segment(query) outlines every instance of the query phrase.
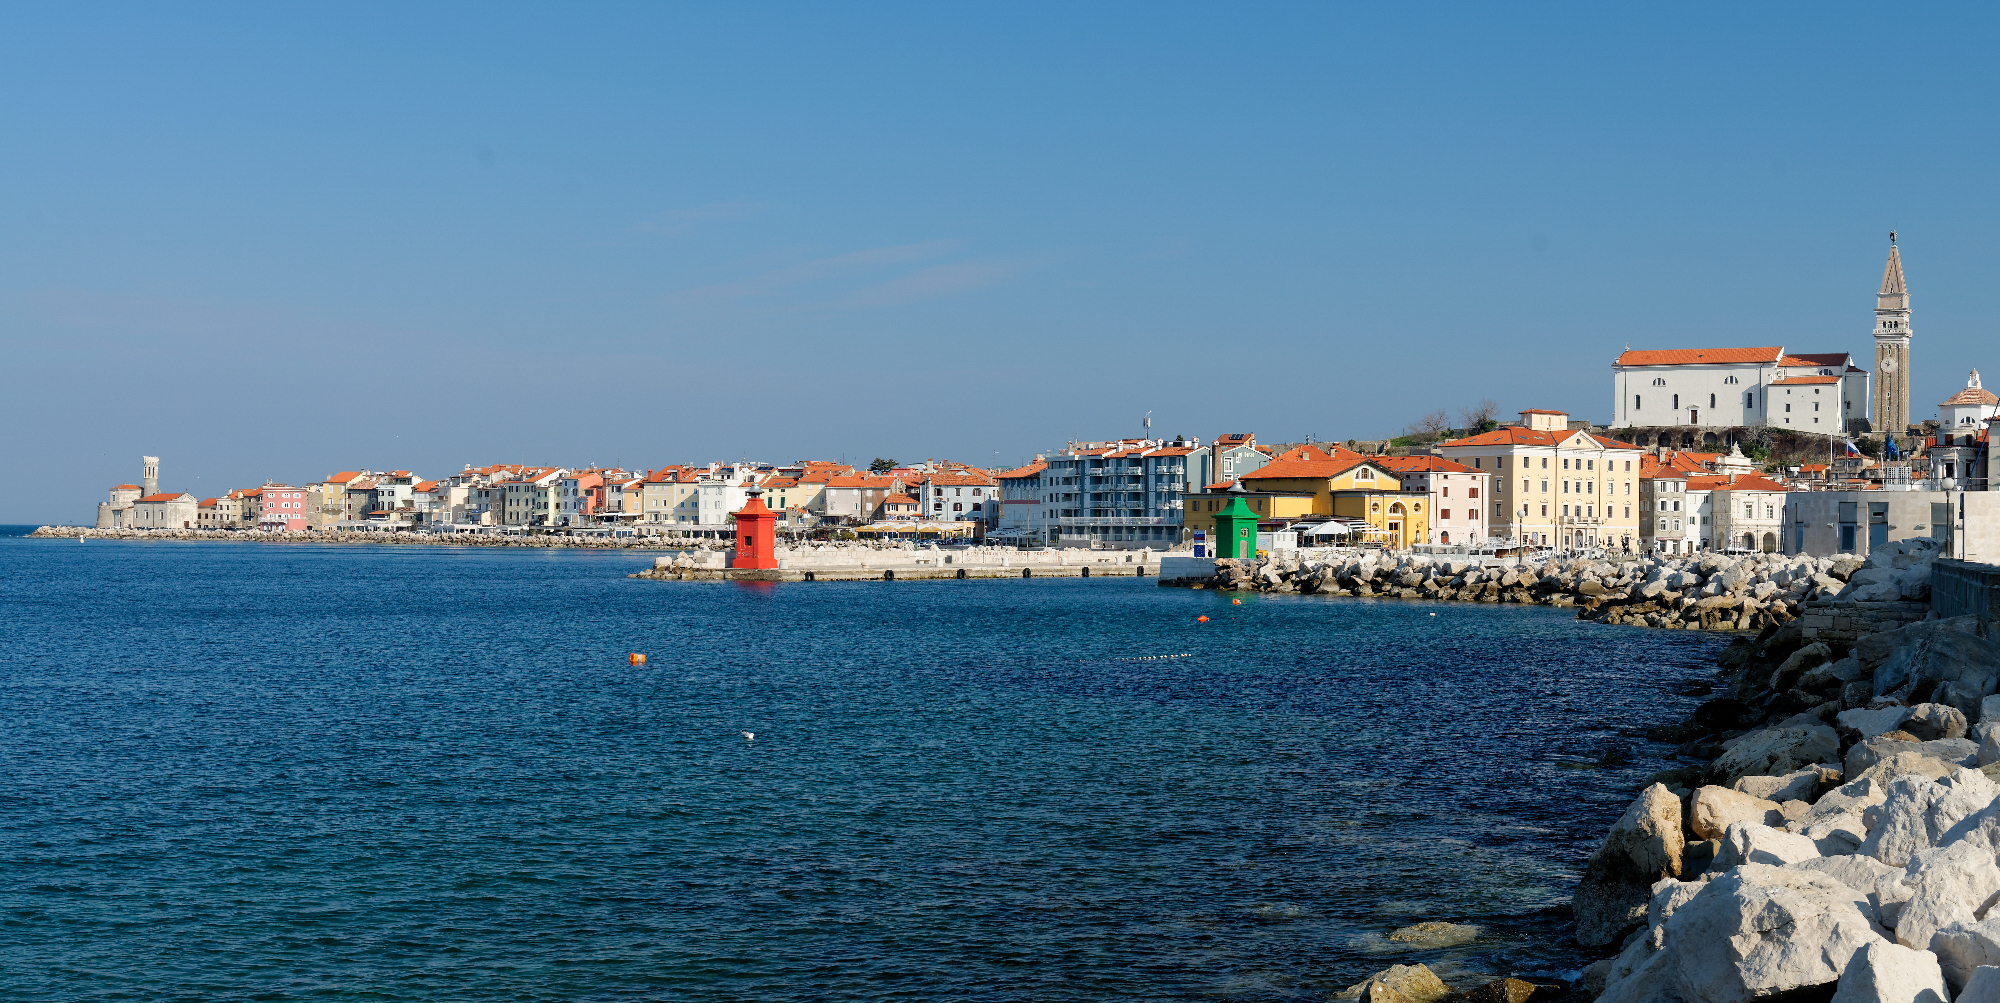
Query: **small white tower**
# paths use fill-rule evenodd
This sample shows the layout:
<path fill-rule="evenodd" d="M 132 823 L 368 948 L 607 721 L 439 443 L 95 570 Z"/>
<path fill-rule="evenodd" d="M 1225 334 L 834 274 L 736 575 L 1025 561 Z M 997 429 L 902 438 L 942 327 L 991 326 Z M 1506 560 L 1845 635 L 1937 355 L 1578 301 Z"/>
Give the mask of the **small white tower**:
<path fill-rule="evenodd" d="M 149 497 L 158 493 L 158 478 L 159 458 L 155 456 L 142 456 L 142 477 L 141 481 L 143 490 L 142 497 Z"/>

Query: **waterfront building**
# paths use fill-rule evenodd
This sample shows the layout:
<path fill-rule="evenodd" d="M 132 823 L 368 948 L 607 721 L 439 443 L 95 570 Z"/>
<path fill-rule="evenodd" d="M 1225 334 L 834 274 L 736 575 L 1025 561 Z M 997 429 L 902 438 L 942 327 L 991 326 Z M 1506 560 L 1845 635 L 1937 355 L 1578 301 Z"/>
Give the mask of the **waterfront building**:
<path fill-rule="evenodd" d="M 1890 249 L 1877 299 L 1876 311 L 1877 321 L 1874 331 L 1876 367 L 1879 373 L 1871 414 L 1874 431 L 1889 435 L 1904 434 L 1911 422 L 1909 407 L 1909 381 L 1910 345 L 1913 332 L 1910 325 L 1910 300 L 1896 239 L 1892 231 Z"/>
<path fill-rule="evenodd" d="M 921 517 L 919 501 L 914 497 L 899 492 L 885 495 L 873 517 L 876 521 L 917 521 Z"/>
<path fill-rule="evenodd" d="M 1225 433 L 1216 437 L 1209 447 L 1202 449 L 1198 439 L 1185 442 L 1200 451 L 1193 456 L 1197 462 L 1191 461 L 1190 484 L 1201 485 L 1231 481 L 1270 462 L 1272 455 L 1268 449 L 1257 446 L 1254 433 Z"/>
<path fill-rule="evenodd" d="M 142 456 L 142 475 L 140 484 L 122 484 L 114 486 L 109 490 L 107 501 L 99 504 L 97 512 L 96 527 L 102 529 L 115 529 L 128 527 L 132 507 L 142 498 L 158 493 L 159 458 L 154 456 Z"/>
<path fill-rule="evenodd" d="M 96 529 L 122 529 L 128 525 L 131 507 L 145 494 L 141 485 L 133 484 L 120 484 L 110 488 L 108 501 L 98 504 Z"/>
<path fill-rule="evenodd" d="M 1780 536 L 1784 523 L 1787 486 L 1760 475 L 1720 474 L 1689 478 L 1689 490 L 1707 492 L 1711 519 L 1705 527 L 1706 546 L 1719 549 L 1777 552 L 1781 546 Z"/>
<path fill-rule="evenodd" d="M 1643 458 L 1640 474 L 1639 528 L 1641 552 L 1668 554 L 1690 553 L 1694 548 L 1689 538 L 1687 524 L 1692 514 L 1688 510 L 1688 481 L 1694 472 L 1649 456 Z"/>
<path fill-rule="evenodd" d="M 1188 517 L 1198 524 L 1240 500 L 1273 530 L 1295 523 L 1336 518 L 1364 522 L 1372 528 L 1367 540 L 1399 549 L 1430 541 L 1430 491 L 1407 489 L 1383 457 L 1369 457 L 1331 444 L 1301 447 L 1287 452 L 1230 483 L 1216 483 L 1187 497 Z"/>
<path fill-rule="evenodd" d="M 556 483 L 568 470 L 558 467 L 524 467 L 496 483 L 493 503 L 497 516 L 496 521 L 500 526 L 526 528 L 555 526 L 560 518 Z"/>
<path fill-rule="evenodd" d="M 1426 543 L 1481 546 L 1489 536 L 1483 510 L 1491 499 L 1491 474 L 1439 456 L 1385 457 L 1373 458 L 1397 477 L 1403 490 L 1425 492 L 1428 498 L 1429 514 Z"/>
<path fill-rule="evenodd" d="M 1041 484 L 1043 518 L 1047 545 L 1112 549 L 1166 548 L 1182 542 L 1184 499 L 1189 488 L 1190 462 L 1200 449 L 1184 439 L 1171 442 L 1143 439 L 1082 443 L 1073 442 L 1046 457 L 1044 470 L 1037 476 Z"/>
<path fill-rule="evenodd" d="M 2000 492 L 1905 490 L 1858 490 L 1854 491 L 1794 491 L 1785 495 L 1786 552 L 1824 557 L 1852 554 L 1865 557 L 1875 548 L 1920 537 L 1939 541 L 1946 555 L 1979 562 L 2000 559 Z"/>
<path fill-rule="evenodd" d="M 1636 511 L 1639 447 L 1570 427 L 1565 412 L 1531 409 L 1520 412 L 1521 423 L 1490 432 L 1445 442 L 1435 447 L 1438 454 L 1493 474 L 1491 506 L 1483 513 L 1490 519 L 1489 535 L 1505 540 L 1566 550 L 1593 548 L 1630 551 L 1640 545 Z"/>
<path fill-rule="evenodd" d="M 987 524 L 988 502 L 998 509 L 997 483 L 988 471 L 961 464 L 948 464 L 919 473 L 913 485 L 917 496 L 927 504 L 926 518 L 935 521 L 974 521 Z"/>
<path fill-rule="evenodd" d="M 1037 453 L 1032 462 L 1020 467 L 995 473 L 994 478 L 1000 500 L 997 521 L 993 530 L 989 530 L 989 540 L 1022 544 L 1045 544 L 1047 540 L 1046 508 L 1044 504 L 1042 475 L 1049 467 L 1043 456 Z"/>
<path fill-rule="evenodd" d="M 268 482 L 257 490 L 258 504 L 255 518 L 257 529 L 268 531 L 299 531 L 307 528 L 307 493 L 303 488 Z"/>
<path fill-rule="evenodd" d="M 304 488 L 306 495 L 306 518 L 307 528 L 313 530 L 329 530 L 337 528 L 343 513 L 345 486 L 325 480 L 305 484 Z"/>
<path fill-rule="evenodd" d="M 220 512 L 217 498 L 201 499 L 197 504 L 196 528 L 200 530 L 218 530 L 224 528 L 218 524 Z"/>
<path fill-rule="evenodd" d="M 198 500 L 194 495 L 185 493 L 158 493 L 138 498 L 129 509 L 124 528 L 139 529 L 195 529 L 198 523 Z"/>
<path fill-rule="evenodd" d="M 823 518 L 850 525 L 866 523 L 872 519 L 890 493 L 901 493 L 897 478 L 885 474 L 858 473 L 828 477 L 821 492 Z"/>
<path fill-rule="evenodd" d="M 643 524 L 649 527 L 663 527 L 673 525 L 691 525 L 699 519 L 698 478 L 694 467 L 684 465 L 661 468 L 647 475 L 642 486 L 640 506 Z"/>

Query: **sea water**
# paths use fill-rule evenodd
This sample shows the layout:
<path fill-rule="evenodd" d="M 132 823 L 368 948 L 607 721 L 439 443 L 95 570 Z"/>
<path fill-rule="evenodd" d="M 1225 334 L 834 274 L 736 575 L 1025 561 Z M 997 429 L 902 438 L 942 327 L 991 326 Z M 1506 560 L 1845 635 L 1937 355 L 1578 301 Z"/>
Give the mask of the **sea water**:
<path fill-rule="evenodd" d="M 651 558 L 638 552 L 0 540 L 0 1000 L 1318 1000 L 1389 964 L 1421 961 L 1451 977 L 1569 972 L 1588 960 L 1570 945 L 1566 899 L 1591 849 L 1665 753 L 1639 730 L 1687 711 L 1683 682 L 1712 675 L 1718 637 L 1581 623 L 1561 608 L 1218 594 L 1123 578 L 751 585 L 630 580 Z M 1403 950 L 1387 934 L 1425 919 L 1478 924 L 1481 937 L 1451 949 Z"/>

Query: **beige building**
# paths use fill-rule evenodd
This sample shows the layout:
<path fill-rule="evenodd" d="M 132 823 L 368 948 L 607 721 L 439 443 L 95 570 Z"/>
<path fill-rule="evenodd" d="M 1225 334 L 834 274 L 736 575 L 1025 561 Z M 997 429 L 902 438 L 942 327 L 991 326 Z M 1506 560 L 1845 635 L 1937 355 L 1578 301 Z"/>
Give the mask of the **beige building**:
<path fill-rule="evenodd" d="M 1542 410 L 1525 410 L 1519 424 L 1437 445 L 1438 454 L 1493 476 L 1491 503 L 1482 512 L 1490 519 L 1489 534 L 1495 538 L 1567 551 L 1591 548 L 1637 551 L 1642 545 L 1638 528 L 1638 483 L 1641 452 L 1636 446 L 1568 428 L 1567 413 Z"/>
<path fill-rule="evenodd" d="M 346 499 L 346 482 L 331 480 L 311 483 L 305 486 L 307 501 L 307 529 L 330 530 L 335 528 L 344 516 Z"/>

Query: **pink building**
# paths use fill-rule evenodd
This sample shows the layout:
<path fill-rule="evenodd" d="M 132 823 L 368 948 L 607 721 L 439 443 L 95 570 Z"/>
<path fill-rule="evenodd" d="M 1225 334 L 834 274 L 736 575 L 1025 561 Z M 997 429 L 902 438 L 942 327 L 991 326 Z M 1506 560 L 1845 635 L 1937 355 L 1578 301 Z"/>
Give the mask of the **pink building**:
<path fill-rule="evenodd" d="M 261 504 L 257 522 L 258 529 L 270 531 L 301 531 L 307 529 L 307 510 L 306 493 L 304 489 L 280 484 L 265 484 L 259 491 Z"/>

